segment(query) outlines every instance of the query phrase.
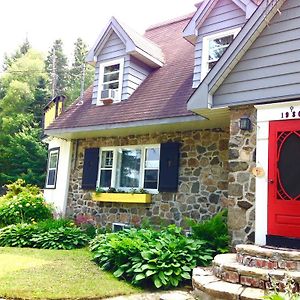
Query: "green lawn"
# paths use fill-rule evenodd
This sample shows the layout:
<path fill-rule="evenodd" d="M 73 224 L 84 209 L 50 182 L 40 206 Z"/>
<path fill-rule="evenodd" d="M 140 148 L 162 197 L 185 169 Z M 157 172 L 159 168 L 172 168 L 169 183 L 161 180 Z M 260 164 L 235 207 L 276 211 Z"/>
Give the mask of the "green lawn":
<path fill-rule="evenodd" d="M 113 296 L 130 294 L 139 292 L 139 290 L 124 282 L 115 279 L 111 274 L 101 271 L 91 260 L 91 256 L 87 249 L 73 250 L 45 250 L 22 248 L 0 248 L 0 297 L 28 299 L 50 299 L 75 298 L 73 299 L 103 298 Z"/>

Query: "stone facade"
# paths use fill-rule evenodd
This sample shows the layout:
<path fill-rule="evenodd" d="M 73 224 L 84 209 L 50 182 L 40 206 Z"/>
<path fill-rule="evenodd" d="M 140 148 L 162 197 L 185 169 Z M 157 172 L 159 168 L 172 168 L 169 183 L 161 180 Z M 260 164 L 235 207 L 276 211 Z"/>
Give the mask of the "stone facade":
<path fill-rule="evenodd" d="M 256 136 L 256 109 L 252 106 L 245 106 L 231 109 L 230 114 L 230 128 L 229 151 L 228 155 L 229 159 L 228 164 L 229 169 L 228 186 L 228 222 L 229 230 L 232 235 L 232 242 L 233 246 L 242 243 L 254 243 L 255 233 L 255 178 L 252 174 L 252 170 L 255 166 Z M 247 116 L 252 120 L 252 129 L 249 131 L 240 130 L 239 125 L 240 118 Z"/>
<path fill-rule="evenodd" d="M 128 223 L 134 225 L 139 225 L 146 218 L 153 224 L 158 224 L 162 222 L 166 224 L 173 223 L 182 226 L 186 218 L 201 220 L 208 218 L 218 212 L 222 207 L 228 203 L 227 195 L 228 183 L 228 146 L 229 134 L 228 130 L 217 129 L 213 130 L 193 131 L 134 136 L 86 139 L 78 140 L 78 151 L 73 153 L 73 167 L 71 174 L 68 198 L 68 214 L 73 216 L 82 214 L 92 216 L 96 223 L 101 226 L 109 226 L 114 222 Z M 161 193 L 153 195 L 151 204 L 100 203 L 91 200 L 91 191 L 85 191 L 81 189 L 81 185 L 83 166 L 84 148 L 97 147 L 155 144 L 169 141 L 177 141 L 181 143 L 180 156 L 179 185 L 177 193 Z"/>

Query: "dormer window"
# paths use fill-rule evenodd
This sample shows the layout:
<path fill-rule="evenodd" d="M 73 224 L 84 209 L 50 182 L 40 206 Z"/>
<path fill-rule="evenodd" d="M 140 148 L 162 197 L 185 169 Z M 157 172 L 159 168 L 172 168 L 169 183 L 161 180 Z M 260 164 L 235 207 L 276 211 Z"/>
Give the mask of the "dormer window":
<path fill-rule="evenodd" d="M 100 64 L 99 85 L 98 101 L 98 105 L 102 105 L 107 103 L 107 101 L 111 102 L 117 102 L 121 101 L 122 91 L 123 72 L 124 64 L 124 59 L 120 59 L 116 60 L 110 61 Z"/>
<path fill-rule="evenodd" d="M 202 60 L 201 81 L 213 67 L 231 43 L 241 28 L 237 28 L 232 30 L 204 37 L 203 40 L 203 51 Z"/>

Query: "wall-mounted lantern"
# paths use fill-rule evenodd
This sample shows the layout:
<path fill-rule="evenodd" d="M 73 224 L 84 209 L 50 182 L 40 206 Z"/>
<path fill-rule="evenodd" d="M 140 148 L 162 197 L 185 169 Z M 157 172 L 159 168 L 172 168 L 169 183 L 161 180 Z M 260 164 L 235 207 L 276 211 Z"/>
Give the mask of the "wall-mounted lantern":
<path fill-rule="evenodd" d="M 241 117 L 240 120 L 239 124 L 239 128 L 242 130 L 245 130 L 250 131 L 252 127 L 251 124 L 251 120 L 247 117 Z"/>

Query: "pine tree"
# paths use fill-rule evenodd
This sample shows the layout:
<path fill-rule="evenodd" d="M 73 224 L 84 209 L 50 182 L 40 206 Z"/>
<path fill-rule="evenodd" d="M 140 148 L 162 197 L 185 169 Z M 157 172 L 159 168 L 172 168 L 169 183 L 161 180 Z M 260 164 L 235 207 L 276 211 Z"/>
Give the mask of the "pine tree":
<path fill-rule="evenodd" d="M 54 41 L 54 43 L 51 49 L 48 54 L 46 61 L 45 60 L 46 70 L 50 79 L 50 81 L 55 80 L 54 89 L 54 96 L 61 95 L 65 95 L 68 84 L 68 67 L 67 58 L 63 51 L 63 41 L 59 39 Z"/>
<path fill-rule="evenodd" d="M 92 83 L 94 74 L 94 69 L 91 65 L 86 65 L 85 60 L 88 50 L 86 45 L 81 38 L 78 38 L 74 44 L 74 48 L 73 61 L 70 71 L 70 78 L 68 90 L 67 95 L 67 100 L 66 105 L 70 104 L 80 96 L 82 79 L 83 77 L 83 68 L 85 68 L 84 87 L 87 88 Z"/>
<path fill-rule="evenodd" d="M 14 53 L 10 55 L 6 54 L 4 56 L 3 71 L 7 70 L 13 63 L 14 62 L 21 57 L 26 54 L 31 47 L 31 46 L 27 38 L 27 36 L 25 40 L 22 45 L 20 45 Z"/>

